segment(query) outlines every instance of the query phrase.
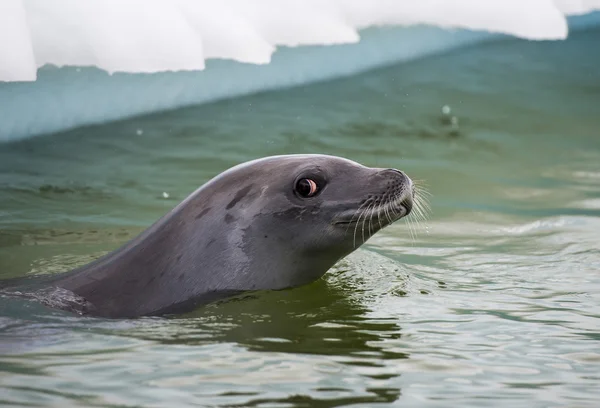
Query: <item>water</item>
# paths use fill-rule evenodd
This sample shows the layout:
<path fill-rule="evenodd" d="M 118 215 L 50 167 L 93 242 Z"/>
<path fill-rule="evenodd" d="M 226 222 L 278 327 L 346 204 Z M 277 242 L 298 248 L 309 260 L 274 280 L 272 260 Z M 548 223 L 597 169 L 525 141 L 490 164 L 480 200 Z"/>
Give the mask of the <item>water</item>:
<path fill-rule="evenodd" d="M 576 34 L 565 43 L 531 43 L 509 40 L 470 48 L 337 81 L 233 100 L 0 146 L 0 275 L 4 277 L 61 271 L 85 263 L 131 238 L 211 177 L 241 161 L 272 154 L 312 152 L 342 155 L 372 166 L 394 166 L 427 183 L 433 209 L 428 223 L 412 228 L 402 221 L 386 229 L 316 283 L 292 290 L 260 293 L 212 305 L 175 319 L 149 318 L 126 321 L 79 318 L 25 301 L 0 298 L 0 401 L 5 406 L 77 406 L 88 407 L 179 406 L 329 407 L 347 405 L 548 407 L 559 406 L 595 407 L 600 397 L 600 78 L 599 30 Z"/>

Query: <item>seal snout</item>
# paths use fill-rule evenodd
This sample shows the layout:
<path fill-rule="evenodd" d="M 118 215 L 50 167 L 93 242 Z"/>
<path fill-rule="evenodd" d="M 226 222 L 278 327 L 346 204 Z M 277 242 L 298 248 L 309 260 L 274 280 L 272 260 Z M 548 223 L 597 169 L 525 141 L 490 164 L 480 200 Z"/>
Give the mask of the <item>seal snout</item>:
<path fill-rule="evenodd" d="M 415 187 L 412 181 L 402 170 L 391 168 L 375 169 L 366 183 L 360 190 L 360 199 L 354 202 L 350 208 L 337 215 L 334 219 L 333 224 L 343 225 L 347 226 L 369 222 L 373 232 L 386 226 L 410 214 L 415 202 Z"/>
<path fill-rule="evenodd" d="M 396 220 L 405 217 L 411 213 L 414 203 L 415 186 L 409 176 L 402 171 L 394 168 L 388 168 L 381 172 L 394 181 L 388 183 L 388 191 L 383 195 L 389 197 L 388 203 L 392 209 L 395 207 L 397 216 Z"/>

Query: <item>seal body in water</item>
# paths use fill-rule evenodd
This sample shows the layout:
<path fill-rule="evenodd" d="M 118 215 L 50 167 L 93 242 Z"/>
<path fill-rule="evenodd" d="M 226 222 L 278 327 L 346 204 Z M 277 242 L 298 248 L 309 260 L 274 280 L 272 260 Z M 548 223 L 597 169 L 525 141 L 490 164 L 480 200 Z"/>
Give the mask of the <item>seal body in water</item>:
<path fill-rule="evenodd" d="M 354 250 L 380 229 L 410 213 L 413 205 L 414 187 L 409 177 L 399 170 L 370 168 L 340 157 L 321 155 L 288 155 L 269 157 L 238 165 L 213 178 L 137 237 L 120 248 L 79 269 L 53 277 L 45 284 L 54 296 L 71 296 L 68 305 L 78 305 L 78 313 L 109 317 L 130 317 L 176 313 L 190 310 L 200 304 L 242 291 L 289 288 L 309 283 L 318 279 L 340 259 Z M 68 309 L 58 301 L 49 300 L 44 303 Z"/>

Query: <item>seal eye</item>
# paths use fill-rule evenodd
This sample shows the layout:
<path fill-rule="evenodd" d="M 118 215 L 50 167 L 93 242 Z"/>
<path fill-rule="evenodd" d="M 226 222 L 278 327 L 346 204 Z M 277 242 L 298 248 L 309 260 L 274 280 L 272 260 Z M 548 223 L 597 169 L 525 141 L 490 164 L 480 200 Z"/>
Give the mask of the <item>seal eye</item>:
<path fill-rule="evenodd" d="M 314 180 L 306 178 L 298 180 L 295 187 L 296 191 L 301 197 L 306 198 L 314 196 L 318 191 L 319 189 L 316 182 Z"/>

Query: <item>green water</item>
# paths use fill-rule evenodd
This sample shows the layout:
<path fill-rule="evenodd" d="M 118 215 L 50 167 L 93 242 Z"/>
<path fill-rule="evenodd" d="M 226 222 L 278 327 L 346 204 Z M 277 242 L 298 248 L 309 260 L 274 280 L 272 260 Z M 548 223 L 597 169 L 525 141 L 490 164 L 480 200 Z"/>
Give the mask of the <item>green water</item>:
<path fill-rule="evenodd" d="M 372 166 L 397 166 L 415 179 L 425 180 L 432 195 L 430 221 L 412 228 L 402 221 L 382 231 L 318 282 L 295 290 L 262 293 L 210 306 L 180 318 L 115 321 L 76 317 L 25 301 L 0 298 L 0 404 L 4 406 L 158 407 L 219 406 L 291 407 L 378 406 L 513 407 L 596 406 L 600 396 L 600 78 L 599 31 L 589 31 L 561 43 L 497 42 L 375 71 L 357 77 L 222 102 L 0 146 L 0 277 L 64 271 L 109 251 L 141 231 L 208 179 L 236 163 L 271 154 L 308 152 L 341 155 Z M 453 126 L 441 112 L 444 105 L 450 106 L 459 123 Z"/>

